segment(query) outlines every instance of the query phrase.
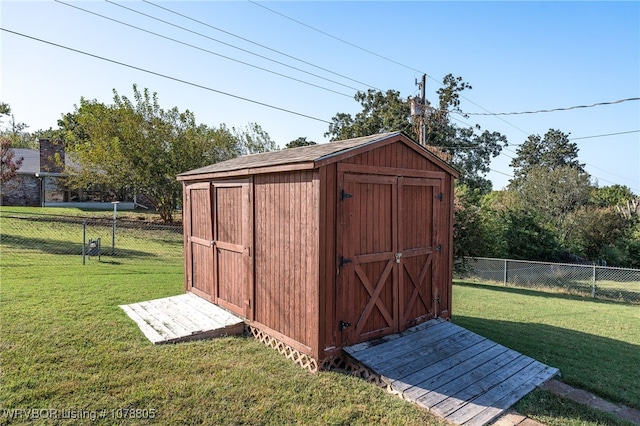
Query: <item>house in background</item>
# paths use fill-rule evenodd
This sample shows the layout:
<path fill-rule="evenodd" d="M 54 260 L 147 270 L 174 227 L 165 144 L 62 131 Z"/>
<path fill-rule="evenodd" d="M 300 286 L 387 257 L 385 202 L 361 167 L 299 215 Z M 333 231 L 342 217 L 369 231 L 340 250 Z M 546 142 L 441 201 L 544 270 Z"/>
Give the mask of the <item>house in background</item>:
<path fill-rule="evenodd" d="M 115 191 L 100 185 L 92 185 L 86 188 L 68 188 L 65 168 L 74 167 L 73 161 L 65 154 L 64 142 L 47 139 L 39 139 L 39 150 L 15 148 L 15 159 L 23 158 L 23 162 L 15 178 L 3 185 L 1 201 L 2 205 L 13 206 L 56 207 L 110 208 L 113 201 L 119 201 L 118 209 L 133 209 L 135 205 L 135 198 L 133 193 L 129 191 Z"/>

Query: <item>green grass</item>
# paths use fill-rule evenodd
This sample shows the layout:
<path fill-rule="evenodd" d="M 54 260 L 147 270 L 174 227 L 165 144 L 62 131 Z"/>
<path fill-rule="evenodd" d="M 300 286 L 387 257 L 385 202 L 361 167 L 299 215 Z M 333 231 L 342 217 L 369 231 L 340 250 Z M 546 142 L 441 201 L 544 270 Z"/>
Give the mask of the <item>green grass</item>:
<path fill-rule="evenodd" d="M 232 337 L 205 341 L 155 346 L 149 343 L 118 305 L 182 293 L 182 265 L 120 265 L 95 263 L 89 266 L 41 267 L 2 267 L 0 355 L 2 378 L 0 389 L 0 408 L 4 410 L 33 408 L 67 410 L 106 411 L 107 417 L 100 423 L 107 424 L 121 423 L 110 416 L 111 410 L 154 410 L 155 418 L 141 421 L 162 424 L 396 424 L 435 425 L 443 423 L 422 410 L 354 377 L 332 372 L 312 374 L 252 338 Z M 5 411 L 0 411 L 0 424 L 10 423 Z M 84 418 L 84 424 L 96 423 Z M 27 423 L 24 418 L 16 423 Z"/>
<path fill-rule="evenodd" d="M 123 232 L 118 246 L 125 255 L 91 260 L 83 267 L 77 255 L 77 227 L 71 224 L 21 221 L 0 217 L 2 240 L 0 248 L 0 410 L 39 408 L 107 412 L 103 424 L 121 423 L 110 416 L 111 410 L 125 409 L 154 410 L 155 417 L 142 422 L 165 424 L 443 424 L 428 413 L 354 377 L 333 373 L 310 374 L 273 350 L 252 339 L 237 337 L 153 347 L 118 305 L 183 293 L 182 238 L 161 229 L 129 236 Z M 562 370 L 562 381 L 598 394 L 608 400 L 640 408 L 640 311 L 637 306 L 500 286 L 458 283 L 454 284 L 454 322 Z M 624 424 L 608 416 L 542 391 L 535 391 L 515 406 L 521 412 L 547 424 L 562 425 Z M 5 410 L 0 412 L 0 424 L 10 423 Z"/>
<path fill-rule="evenodd" d="M 484 284 L 455 282 L 453 297 L 453 322 L 561 370 L 561 381 L 573 386 L 590 391 L 610 401 L 640 408 L 640 310 L 638 306 L 616 302 L 599 301 L 575 296 Z M 549 398 L 546 393 L 536 392 L 539 399 Z M 518 405 L 522 408 L 535 405 L 529 401 L 528 405 Z"/>

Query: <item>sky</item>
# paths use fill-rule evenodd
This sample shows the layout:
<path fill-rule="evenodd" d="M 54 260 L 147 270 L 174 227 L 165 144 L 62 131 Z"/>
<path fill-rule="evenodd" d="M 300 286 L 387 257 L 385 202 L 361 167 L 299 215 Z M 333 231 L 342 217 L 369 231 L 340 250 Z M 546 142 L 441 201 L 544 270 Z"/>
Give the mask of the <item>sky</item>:
<path fill-rule="evenodd" d="M 321 144 L 329 141 L 324 135 L 336 113 L 356 114 L 362 107 L 352 98 L 357 91 L 394 89 L 404 98 L 420 95 L 415 81 L 427 74 L 426 97 L 434 104 L 444 75 L 461 76 L 473 89 L 463 91 L 460 108 L 470 116 L 451 115 L 459 126 L 481 125 L 482 130 L 497 131 L 506 136 L 510 145 L 492 163 L 488 176 L 496 190 L 506 187 L 513 172 L 509 165 L 518 148 L 531 134 L 543 135 L 551 128 L 569 134 L 579 149 L 579 159 L 599 186 L 625 185 L 640 195 L 640 100 L 640 86 L 640 2 L 568 2 L 304 1 L 73 1 L 0 1 L 0 101 L 10 104 L 16 121 L 26 123 L 29 131 L 54 127 L 61 116 L 72 111 L 82 98 L 112 103 L 114 88 L 121 95 L 131 97 L 133 84 L 157 93 L 161 107 L 193 111 L 199 124 L 240 128 L 257 122 L 280 147 L 301 136 Z M 477 115 L 577 107 L 618 101 L 612 104 L 542 113 L 509 115 Z"/>

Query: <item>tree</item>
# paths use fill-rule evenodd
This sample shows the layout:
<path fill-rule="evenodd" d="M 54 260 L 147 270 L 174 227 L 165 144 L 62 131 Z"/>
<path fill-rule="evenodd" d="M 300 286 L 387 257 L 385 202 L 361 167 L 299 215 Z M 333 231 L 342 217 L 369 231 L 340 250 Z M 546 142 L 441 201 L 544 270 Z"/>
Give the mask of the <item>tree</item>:
<path fill-rule="evenodd" d="M 575 224 L 570 221 L 572 213 L 579 208 L 588 204 L 592 188 L 589 175 L 578 168 L 569 165 L 565 165 L 551 169 L 541 166 L 530 167 L 528 173 L 519 184 L 518 193 L 522 209 L 533 212 L 543 221 L 543 225 L 557 230 L 557 235 L 560 242 L 564 243 Z"/>
<path fill-rule="evenodd" d="M 590 260 L 596 260 L 602 256 L 603 249 L 609 246 L 614 246 L 618 241 L 626 236 L 631 230 L 628 226 L 627 221 L 614 210 L 611 206 L 607 208 L 585 208 L 577 211 L 574 218 L 575 226 L 568 243 L 573 251 Z"/>
<path fill-rule="evenodd" d="M 4 185 L 11 180 L 17 175 L 17 172 L 21 166 L 24 159 L 23 158 L 15 159 L 15 153 L 12 148 L 11 140 L 8 137 L 0 136 L 0 162 L 1 166 L 0 171 L 0 183 L 5 190 Z"/>
<path fill-rule="evenodd" d="M 455 77 L 450 74 L 443 79 L 443 87 L 438 90 L 439 101 L 438 108 L 427 108 L 431 113 L 426 117 L 427 135 L 426 143 L 450 155 L 452 164 L 461 172 L 460 183 L 472 189 L 479 189 L 483 192 L 491 191 L 491 183 L 485 177 L 489 170 L 491 159 L 499 154 L 507 141 L 505 137 L 497 132 L 482 131 L 481 126 L 460 127 L 450 119 L 450 112 L 460 113 L 460 92 L 472 88 L 459 77 Z M 337 113 L 324 136 L 331 136 L 332 141 L 371 135 L 382 132 L 402 131 L 417 141 L 417 135 L 410 120 L 411 112 L 409 99 L 401 99 L 399 91 L 389 90 L 385 93 L 371 89 L 366 92 L 357 92 L 354 98 L 362 105 L 362 111 L 353 116 L 346 113 Z"/>
<path fill-rule="evenodd" d="M 593 190 L 591 198 L 592 203 L 599 207 L 614 207 L 624 205 L 629 201 L 636 198 L 631 189 L 624 185 L 614 184 L 614 185 L 597 188 Z"/>
<path fill-rule="evenodd" d="M 402 131 L 415 138 L 415 134 L 411 129 L 409 101 L 401 99 L 398 91 L 388 90 L 384 93 L 370 89 L 366 93 L 358 91 L 353 98 L 362 105 L 362 110 L 353 117 L 349 114 L 339 113 L 333 117 L 325 136 L 331 136 L 331 141 L 342 140 L 386 132 L 397 131 Z"/>
<path fill-rule="evenodd" d="M 569 141 L 568 135 L 558 130 L 550 129 L 542 138 L 538 135 L 530 135 L 527 139 L 516 151 L 517 156 L 511 161 L 510 166 L 514 168 L 514 178 L 510 183 L 511 187 L 516 187 L 522 183 L 533 169 L 538 168 L 543 170 L 552 171 L 559 168 L 568 167 L 574 168 L 580 173 L 585 173 L 584 164 L 579 163 L 577 158 L 579 149 L 576 144 Z"/>
<path fill-rule="evenodd" d="M 543 222 L 535 213 L 529 210 L 520 209 L 501 211 L 500 216 L 504 225 L 504 230 L 503 239 L 506 245 L 506 253 L 507 257 L 515 259 L 549 261 L 554 260 L 560 251 L 560 246 L 557 241 L 555 234 L 552 230 L 542 224 Z"/>
<path fill-rule="evenodd" d="M 274 145 L 267 133 L 254 123 L 245 129 L 211 128 L 205 125 L 197 125 L 194 114 L 187 110 L 182 112 L 175 107 L 167 111 L 160 107 L 156 93 L 151 94 L 147 88 L 140 92 L 134 84 L 132 100 L 120 95 L 114 90 L 114 103 L 109 105 L 82 98 L 72 114 L 65 114 L 59 124 L 65 132 L 68 152 L 80 167 L 68 171 L 71 185 L 80 187 L 92 184 L 101 184 L 117 189 L 128 188 L 147 197 L 165 222 L 172 222 L 172 213 L 181 200 L 181 184 L 176 181 L 177 174 L 244 154 L 270 148 Z"/>
<path fill-rule="evenodd" d="M 307 141 L 307 137 L 301 137 L 289 142 L 285 147 L 286 149 L 305 146 L 316 145 L 317 143 L 313 141 Z"/>

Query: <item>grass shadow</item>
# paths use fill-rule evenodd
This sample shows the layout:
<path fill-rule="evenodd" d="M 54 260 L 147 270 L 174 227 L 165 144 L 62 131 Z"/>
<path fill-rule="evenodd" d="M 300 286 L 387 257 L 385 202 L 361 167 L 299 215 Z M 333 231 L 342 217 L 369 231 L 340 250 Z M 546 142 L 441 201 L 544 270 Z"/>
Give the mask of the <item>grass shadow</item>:
<path fill-rule="evenodd" d="M 0 242 L 5 252 L 10 249 L 17 250 L 37 250 L 43 254 L 54 255 L 82 255 L 82 242 L 78 243 L 62 240 L 23 236 L 7 234 L 4 233 L 0 235 Z M 136 250 L 115 247 L 115 257 L 134 257 L 139 258 L 160 257 L 152 253 Z M 111 247 L 103 249 L 102 256 L 110 255 Z"/>

